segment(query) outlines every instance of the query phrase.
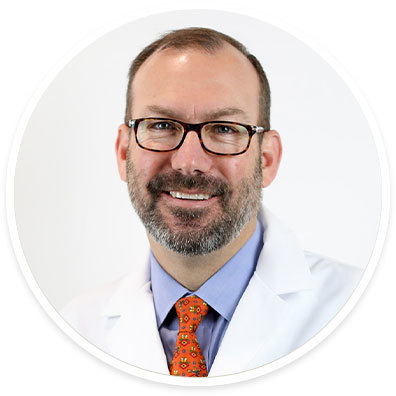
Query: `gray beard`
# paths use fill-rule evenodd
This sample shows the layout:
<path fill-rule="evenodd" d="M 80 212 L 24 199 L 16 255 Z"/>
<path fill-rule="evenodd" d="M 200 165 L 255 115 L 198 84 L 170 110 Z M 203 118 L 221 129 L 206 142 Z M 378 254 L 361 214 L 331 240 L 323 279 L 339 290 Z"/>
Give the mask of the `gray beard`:
<path fill-rule="evenodd" d="M 127 159 L 127 181 L 130 198 L 135 210 L 149 234 L 162 246 L 181 255 L 190 256 L 207 255 L 227 245 L 237 237 L 248 222 L 257 214 L 261 200 L 261 157 L 258 158 L 253 175 L 244 179 L 234 192 L 227 183 L 211 177 L 201 175 L 195 176 L 186 176 L 176 172 L 157 175 L 150 180 L 146 187 L 150 194 L 151 200 L 143 198 L 139 185 L 137 173 L 133 165 L 128 152 Z M 161 193 L 165 191 L 178 191 L 192 188 L 197 188 L 213 195 L 218 195 L 222 213 L 205 227 L 200 227 L 200 220 L 209 215 L 210 209 L 203 208 L 199 209 L 187 209 L 179 207 L 172 207 L 168 209 L 177 221 L 182 231 L 175 231 L 167 224 L 157 204 Z M 232 194 L 236 197 L 231 203 Z M 194 223 L 198 225 L 194 230 Z"/>

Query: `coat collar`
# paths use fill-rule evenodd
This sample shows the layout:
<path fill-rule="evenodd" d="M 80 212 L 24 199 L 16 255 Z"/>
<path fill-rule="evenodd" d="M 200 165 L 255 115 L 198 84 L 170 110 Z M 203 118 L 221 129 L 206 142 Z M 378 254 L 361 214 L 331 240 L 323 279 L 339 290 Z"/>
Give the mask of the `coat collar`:
<path fill-rule="evenodd" d="M 258 260 L 256 271 L 256 276 L 270 289 L 275 293 L 279 295 L 310 289 L 313 287 L 313 280 L 303 251 L 296 236 L 273 214 L 266 208 L 261 207 L 258 217 L 264 228 L 264 245 Z"/>
<path fill-rule="evenodd" d="M 130 309 L 132 303 L 133 306 L 137 302 L 136 298 L 136 294 L 141 288 L 145 288 L 150 281 L 150 269 L 149 256 L 147 253 L 146 264 L 136 263 L 135 268 L 129 273 L 119 280 L 119 284 L 115 289 L 115 291 L 111 297 L 104 306 L 101 312 L 103 316 L 112 317 L 121 315 Z"/>

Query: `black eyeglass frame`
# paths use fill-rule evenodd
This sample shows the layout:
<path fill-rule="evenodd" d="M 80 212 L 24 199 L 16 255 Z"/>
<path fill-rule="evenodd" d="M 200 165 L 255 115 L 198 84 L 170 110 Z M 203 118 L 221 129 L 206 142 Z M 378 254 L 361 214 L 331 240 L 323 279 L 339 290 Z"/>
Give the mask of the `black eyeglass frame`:
<path fill-rule="evenodd" d="M 205 151 L 216 155 L 229 156 L 233 156 L 242 154 L 246 152 L 250 146 L 251 140 L 254 134 L 259 133 L 263 133 L 268 132 L 264 127 L 260 126 L 251 125 L 230 121 L 208 121 L 201 123 L 195 124 L 187 123 L 177 120 L 168 118 L 154 117 L 148 117 L 144 118 L 134 119 L 129 120 L 127 124 L 129 128 L 134 130 L 135 134 L 135 139 L 138 146 L 145 150 L 156 152 L 170 152 L 179 149 L 182 145 L 184 141 L 187 134 L 192 131 L 197 132 L 199 140 L 202 147 Z M 249 138 L 246 148 L 244 150 L 237 153 L 221 153 L 215 152 L 209 149 L 204 145 L 201 134 L 201 131 L 204 126 L 213 123 L 223 123 L 245 127 L 248 132 Z M 171 121 L 178 123 L 183 126 L 184 132 L 181 140 L 179 144 L 175 147 L 171 149 L 166 150 L 150 149 L 142 146 L 138 140 L 137 135 L 138 127 L 141 122 L 147 120 Z"/>

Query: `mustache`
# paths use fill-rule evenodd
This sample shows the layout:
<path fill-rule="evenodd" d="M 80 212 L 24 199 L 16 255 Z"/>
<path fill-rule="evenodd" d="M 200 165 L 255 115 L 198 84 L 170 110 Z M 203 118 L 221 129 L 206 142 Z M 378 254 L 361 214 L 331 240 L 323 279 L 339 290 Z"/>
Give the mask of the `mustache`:
<path fill-rule="evenodd" d="M 178 172 L 170 172 L 168 173 L 160 174 L 156 175 L 148 182 L 146 186 L 149 192 L 154 196 L 158 196 L 165 191 L 179 191 L 185 189 L 197 189 L 202 193 L 210 195 L 229 195 L 232 191 L 230 185 L 226 182 L 213 176 L 201 174 L 193 176 L 184 175 Z"/>

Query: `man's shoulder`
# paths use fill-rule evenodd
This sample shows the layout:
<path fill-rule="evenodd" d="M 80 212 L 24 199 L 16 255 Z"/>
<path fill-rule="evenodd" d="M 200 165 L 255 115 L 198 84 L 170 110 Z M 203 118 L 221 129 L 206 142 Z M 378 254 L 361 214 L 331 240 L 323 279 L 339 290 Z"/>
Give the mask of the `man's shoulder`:
<path fill-rule="evenodd" d="M 67 303 L 60 311 L 61 316 L 70 324 L 74 327 L 78 328 L 85 327 L 84 322 L 90 322 L 94 319 L 99 322 L 103 316 L 104 319 L 104 309 L 114 295 L 125 281 L 127 274 L 115 280 L 91 289 L 84 293 L 77 296 Z"/>
<path fill-rule="evenodd" d="M 61 314 L 65 317 L 69 318 L 77 314 L 79 315 L 92 312 L 96 314 L 105 314 L 108 309 L 118 311 L 122 306 L 123 301 L 133 298 L 134 293 L 149 282 L 149 275 L 148 266 L 137 267 L 130 271 L 114 279 L 101 284 L 97 286 L 87 288 L 86 291 L 69 301 L 61 310 Z"/>
<path fill-rule="evenodd" d="M 342 299 L 342 295 L 347 296 L 351 295 L 361 278 L 364 270 L 360 268 L 347 264 L 331 258 L 308 251 L 305 251 L 304 253 L 314 284 L 314 288 L 318 293 L 325 294 L 329 296 L 337 296 Z"/>
<path fill-rule="evenodd" d="M 312 275 L 322 277 L 333 276 L 331 277 L 338 276 L 346 279 L 351 278 L 355 278 L 361 276 L 363 271 L 361 268 L 351 265 L 329 257 L 308 251 L 304 251 L 305 257 Z"/>

